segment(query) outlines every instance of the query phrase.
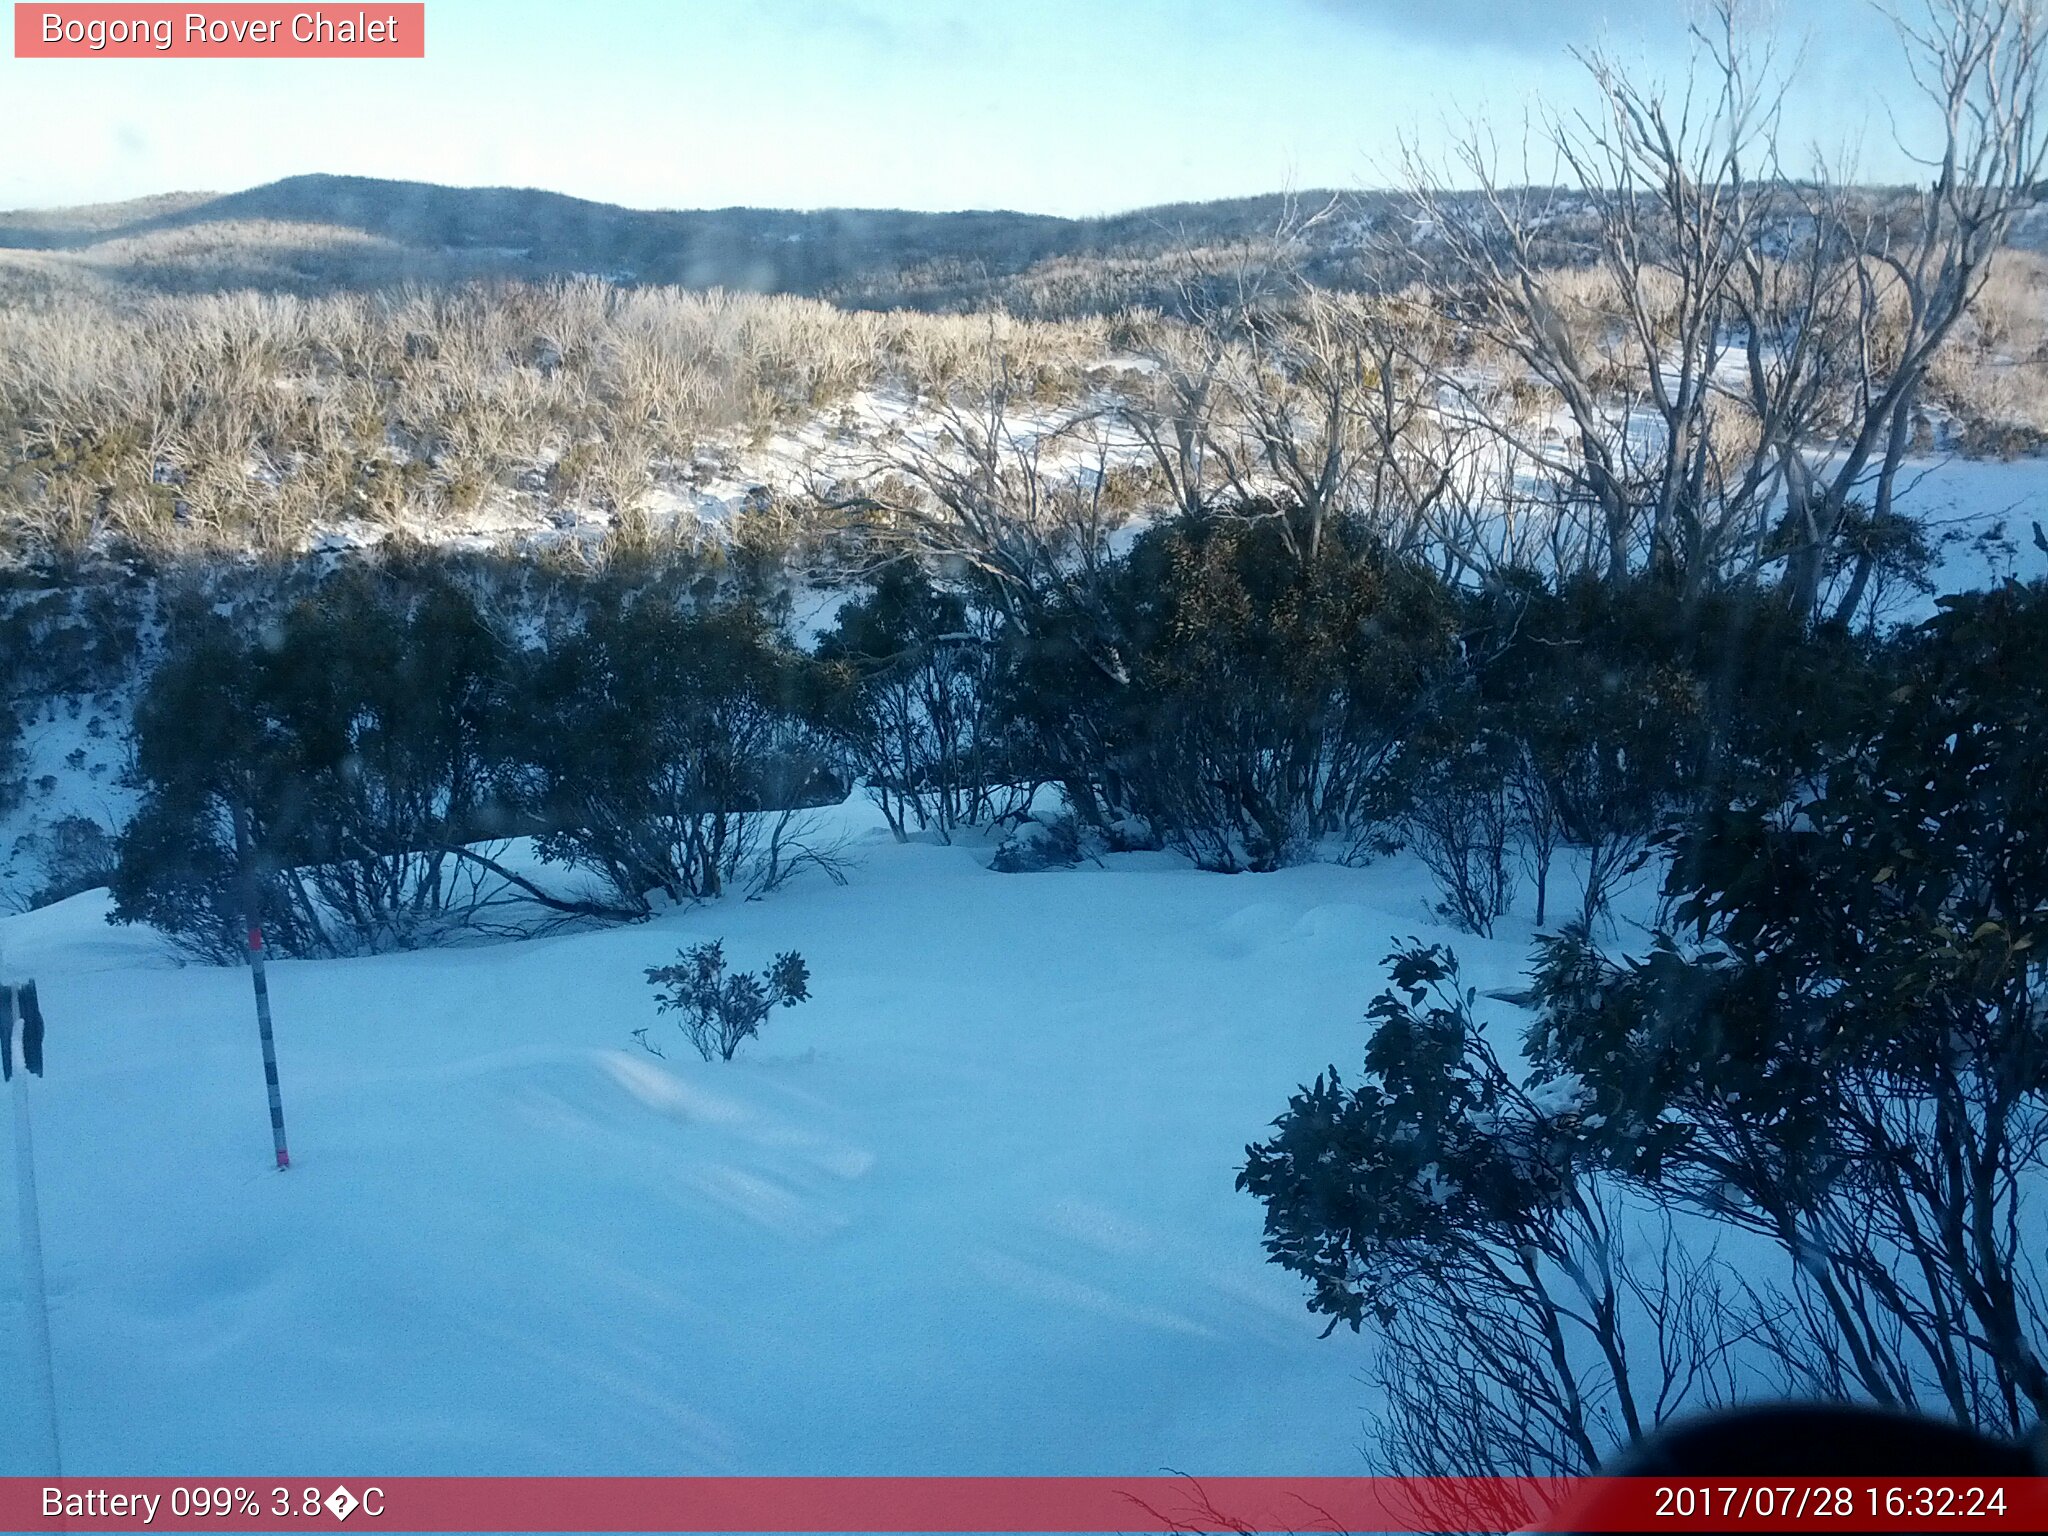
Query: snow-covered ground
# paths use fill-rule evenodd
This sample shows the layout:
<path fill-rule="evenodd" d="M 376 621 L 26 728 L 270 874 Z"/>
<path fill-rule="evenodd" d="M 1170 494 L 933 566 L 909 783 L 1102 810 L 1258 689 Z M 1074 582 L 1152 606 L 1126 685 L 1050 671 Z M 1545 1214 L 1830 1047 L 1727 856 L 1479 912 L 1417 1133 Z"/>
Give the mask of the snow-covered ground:
<path fill-rule="evenodd" d="M 1231 878 L 1197 873 L 1170 855 L 1121 855 L 1065 873 L 992 874 L 987 846 L 894 845 L 860 802 L 841 810 L 860 860 L 843 888 L 813 877 L 769 898 L 676 911 L 645 926 L 487 947 L 270 967 L 294 1169 L 273 1173 L 247 971 L 176 964 L 148 931 L 107 927 L 100 893 L 0 921 L 8 972 L 36 977 L 50 1022 L 49 1073 L 33 1100 L 66 1472 L 142 1474 L 373 1470 L 383 1473 L 1330 1474 L 1362 1470 L 1365 1344 L 1345 1334 L 1324 1341 L 1295 1281 L 1261 1256 L 1259 1204 L 1231 1187 L 1235 1169 L 1295 1085 L 1331 1062 L 1355 1069 L 1389 941 L 1430 927 L 1427 877 L 1405 861 Z M 779 1013 L 735 1063 L 701 1063 L 654 1008 L 641 971 L 712 935 L 748 970 L 793 946 L 810 962 L 814 1001 Z M 11 1141 L 0 1156 L 0 1473 L 30 1473 Z M 1497 941 L 1454 936 L 1475 985 L 1511 984 L 1526 952 L 1527 925 L 1506 922 Z M 643 1024 L 669 1053 L 656 1060 L 629 1038 Z"/>
<path fill-rule="evenodd" d="M 1296 1084 L 1329 1063 L 1355 1068 L 1381 958 L 1397 937 L 1449 937 L 1479 988 L 1513 986 L 1528 955 L 1526 922 L 1486 941 L 1429 926 L 1430 881 L 1407 860 L 1224 879 L 1161 855 L 1124 855 L 1068 873 L 994 875 L 986 846 L 897 845 L 858 804 L 841 812 L 862 856 L 847 886 L 803 882 L 765 901 L 700 907 L 633 928 L 482 948 L 272 967 L 294 1171 L 272 1175 L 247 972 L 179 965 L 147 931 L 107 927 L 103 893 L 0 921 L 0 968 L 37 978 L 52 1021 L 51 1074 L 35 1101 L 66 1470 L 77 1473 L 695 1473 L 1325 1473 L 1363 1470 L 1364 1344 L 1321 1339 L 1294 1280 L 1262 1260 L 1259 1206 L 1231 1188 L 1235 1167 Z M 2048 571 L 2033 525 L 2048 522 L 2048 463 L 1943 461 L 1916 470 L 1904 502 L 1942 542 L 1941 591 Z M 715 935 L 743 969 L 794 946 L 810 961 L 815 995 L 731 1064 L 700 1064 L 654 1008 L 641 971 Z M 6 844 L 70 811 L 115 826 L 128 812 L 121 723 L 61 700 L 27 731 L 29 798 L 1 827 Z M 683 513 L 714 518 L 758 483 L 852 469 L 884 439 L 921 430 L 888 402 L 860 402 L 854 420 L 777 438 Z M 12 1193 L 12 1142 L 0 1147 L 0 1474 L 32 1471 Z M 808 593 L 791 622 L 808 639 L 829 622 L 837 594 Z M 1901 593 L 1889 616 L 1910 621 L 1930 605 Z M 669 1050 L 658 1060 L 632 1044 L 642 1025 Z"/>
<path fill-rule="evenodd" d="M 2037 526 L 2048 536 L 2048 460 L 1970 460 L 1955 458 L 1915 464 L 1901 482 L 1900 507 L 1923 521 L 1939 553 L 1936 567 L 1929 574 L 1939 594 L 1983 587 L 2011 578 L 2029 580 L 2048 575 L 2048 551 L 2035 541 Z"/>

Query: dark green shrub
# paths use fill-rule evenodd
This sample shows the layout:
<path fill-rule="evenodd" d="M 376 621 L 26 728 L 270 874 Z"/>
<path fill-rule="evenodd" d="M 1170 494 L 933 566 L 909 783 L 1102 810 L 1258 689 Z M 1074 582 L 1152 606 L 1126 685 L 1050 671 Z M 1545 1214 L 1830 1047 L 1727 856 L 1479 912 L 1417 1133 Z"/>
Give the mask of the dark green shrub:
<path fill-rule="evenodd" d="M 1325 836 L 1363 846 L 1387 819 L 1385 771 L 1398 744 L 1428 709 L 1431 690 L 1452 654 L 1456 613 L 1434 578 L 1386 555 L 1360 530 L 1342 522 L 1329 526 L 1317 553 L 1304 559 L 1288 548 L 1275 508 L 1257 506 L 1156 526 L 1105 576 L 1100 614 L 1059 614 L 1073 630 L 1109 626 L 1127 675 L 1106 678 L 1085 647 L 1054 628 L 1021 646 L 1006 684 L 1009 707 L 1033 732 L 1080 812 L 1101 826 L 1123 813 L 1141 815 L 1165 842 L 1211 870 L 1271 869 L 1304 856 Z"/>
<path fill-rule="evenodd" d="M 742 1043 L 758 1034 L 769 1013 L 777 1006 L 790 1008 L 808 999 L 809 972 L 801 956 L 793 951 L 779 954 L 772 965 L 761 973 L 729 972 L 719 939 L 682 952 L 677 963 L 646 969 L 648 984 L 656 989 L 658 1012 L 680 1014 L 679 1025 L 705 1061 L 717 1058 L 730 1061 Z"/>
<path fill-rule="evenodd" d="M 538 842 L 544 858 L 599 873 L 624 907 L 647 911 L 655 891 L 676 902 L 717 897 L 734 885 L 785 875 L 798 811 L 843 796 L 828 741 L 819 726 L 821 683 L 813 663 L 789 647 L 757 607 L 735 603 L 692 613 L 652 596 L 593 607 L 583 626 L 530 659 L 519 682 L 520 710 L 507 752 L 517 762 L 523 800 L 545 829 Z"/>
<path fill-rule="evenodd" d="M 453 588 L 391 589 L 360 576 L 343 578 L 291 607 L 275 627 L 257 635 L 204 611 L 180 623 L 136 713 L 136 772 L 144 803 L 121 840 L 113 877 L 114 921 L 145 921 L 209 957 L 227 959 L 240 952 L 246 910 L 260 915 L 270 945 L 286 954 L 334 954 L 418 944 L 473 919 L 487 898 L 486 870 L 457 850 L 507 831 L 507 815 L 496 793 L 494 751 L 504 687 L 505 650 L 466 597 Z"/>
<path fill-rule="evenodd" d="M 992 819 L 998 780 L 1008 767 L 992 705 L 991 673 L 996 660 L 992 617 L 960 593 L 942 590 L 916 565 L 901 560 L 884 568 L 870 592 L 844 606 L 814 653 L 846 686 L 831 725 L 854 771 L 900 841 L 911 827 L 936 830 L 947 841 L 956 826 Z"/>

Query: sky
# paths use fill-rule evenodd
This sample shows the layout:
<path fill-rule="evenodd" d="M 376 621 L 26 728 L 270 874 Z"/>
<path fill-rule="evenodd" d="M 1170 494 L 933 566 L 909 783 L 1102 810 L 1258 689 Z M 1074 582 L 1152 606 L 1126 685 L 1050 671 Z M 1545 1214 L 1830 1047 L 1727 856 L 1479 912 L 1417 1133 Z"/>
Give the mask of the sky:
<path fill-rule="evenodd" d="M 1283 189 L 1392 185 L 1404 139 L 1433 154 L 1464 123 L 1491 122 L 1513 141 L 1532 106 L 1583 101 L 1583 77 L 1569 50 L 1603 45 L 1647 71 L 1682 69 L 1691 0 L 427 0 L 427 58 L 418 61 L 0 60 L 0 207 L 50 207 L 177 190 L 233 191 L 296 173 L 329 172 L 473 185 L 534 186 L 637 207 L 798 207 L 1007 208 L 1072 215 Z M 1905 175 L 1886 109 L 1905 87 L 1893 37 L 1867 0 L 1774 0 L 1786 55 L 1805 46 L 1791 136 L 1800 148 L 1852 149 L 1869 180 Z"/>

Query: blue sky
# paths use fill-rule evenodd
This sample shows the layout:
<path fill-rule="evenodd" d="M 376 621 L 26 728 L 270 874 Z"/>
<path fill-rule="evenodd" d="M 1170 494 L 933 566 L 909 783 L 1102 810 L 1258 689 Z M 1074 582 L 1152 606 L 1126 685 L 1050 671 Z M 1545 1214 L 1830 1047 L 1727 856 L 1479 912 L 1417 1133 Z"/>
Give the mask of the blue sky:
<path fill-rule="evenodd" d="M 294 173 L 325 171 L 480 185 L 532 185 L 640 207 L 773 206 L 1010 207 L 1069 215 L 1293 187 L 1385 185 L 1403 133 L 1429 145 L 1466 118 L 1516 127 L 1532 102 L 1579 100 L 1580 80 L 1567 48 L 1601 42 L 1655 70 L 1681 61 L 1688 0 L 694 0 L 428 0 L 428 57 L 422 61 L 0 60 L 0 207 L 48 206 L 173 190 L 233 190 Z M 1866 175 L 1901 176 L 1883 104 L 1902 86 L 1889 33 L 1865 0 L 1776 0 L 1780 31 L 1808 47 L 1795 136 L 1800 144 L 1859 145 Z"/>

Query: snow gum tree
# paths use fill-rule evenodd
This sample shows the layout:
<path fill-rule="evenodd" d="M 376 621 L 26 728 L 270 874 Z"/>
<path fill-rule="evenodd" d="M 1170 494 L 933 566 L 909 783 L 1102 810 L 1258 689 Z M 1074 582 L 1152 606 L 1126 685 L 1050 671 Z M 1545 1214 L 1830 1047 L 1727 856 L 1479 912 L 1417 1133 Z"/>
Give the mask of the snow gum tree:
<path fill-rule="evenodd" d="M 1473 1000 L 1447 950 L 1411 943 L 1388 957 L 1391 986 L 1370 1005 L 1363 1079 L 1348 1086 L 1333 1067 L 1295 1095 L 1268 1142 L 1251 1147 L 1237 1184 L 1265 1202 L 1267 1252 L 1311 1284 L 1310 1308 L 1356 1330 L 1369 1323 L 1381 1334 L 1379 1448 L 1393 1470 L 1422 1476 L 1582 1475 L 1680 1410 L 1718 1402 L 1730 1394 L 1733 1335 L 1717 1262 L 1688 1252 L 1667 1225 L 1624 1210 L 1599 1173 L 1582 1091 L 1562 1074 L 1532 1088 L 1505 1067 L 1471 1014 Z"/>
<path fill-rule="evenodd" d="M 1439 255 L 1422 276 L 1436 308 L 1463 316 L 1494 369 L 1414 354 L 1448 397 L 1559 488 L 1560 547 L 1611 581 L 1643 567 L 1668 571 L 1689 588 L 1771 577 L 1801 618 L 1854 617 L 1885 560 L 1903 554 L 1894 504 L 1931 368 L 1979 298 L 2016 219 L 2035 202 L 2048 141 L 2040 110 L 2048 16 L 2038 0 L 1904 0 L 1894 18 L 1917 97 L 1900 114 L 1903 145 L 1925 171 L 1917 187 L 1891 192 L 1860 191 L 1846 168 L 1786 164 L 1779 123 L 1796 77 L 1760 43 L 1743 0 L 1716 0 L 1694 29 L 1695 65 L 1677 82 L 1652 79 L 1596 52 L 1582 57 L 1597 104 L 1583 113 L 1548 111 L 1532 129 L 1524 164 L 1507 171 L 1488 135 L 1469 136 L 1445 168 L 1410 160 L 1415 213 Z M 1528 383 L 1533 403 L 1491 385 L 1501 367 Z"/>
<path fill-rule="evenodd" d="M 1542 1015 L 1530 1045 L 1545 1070 L 1585 1085 L 1604 1161 L 1634 1182 L 1781 1246 L 1795 1309 L 1782 1331 L 1782 1356 L 1806 1389 L 1920 1408 L 2008 1435 L 2048 1413 L 2048 1305 L 2038 1239 L 2048 1178 L 2048 1020 L 2042 1009 L 2048 893 L 2048 590 L 2039 585 L 1955 598 L 1908 642 L 1899 684 L 1859 741 L 1811 795 L 1702 812 L 1672 838 L 1666 898 L 1671 917 L 1645 959 L 1615 963 L 1575 935 L 1552 942 L 1538 978 Z"/>

